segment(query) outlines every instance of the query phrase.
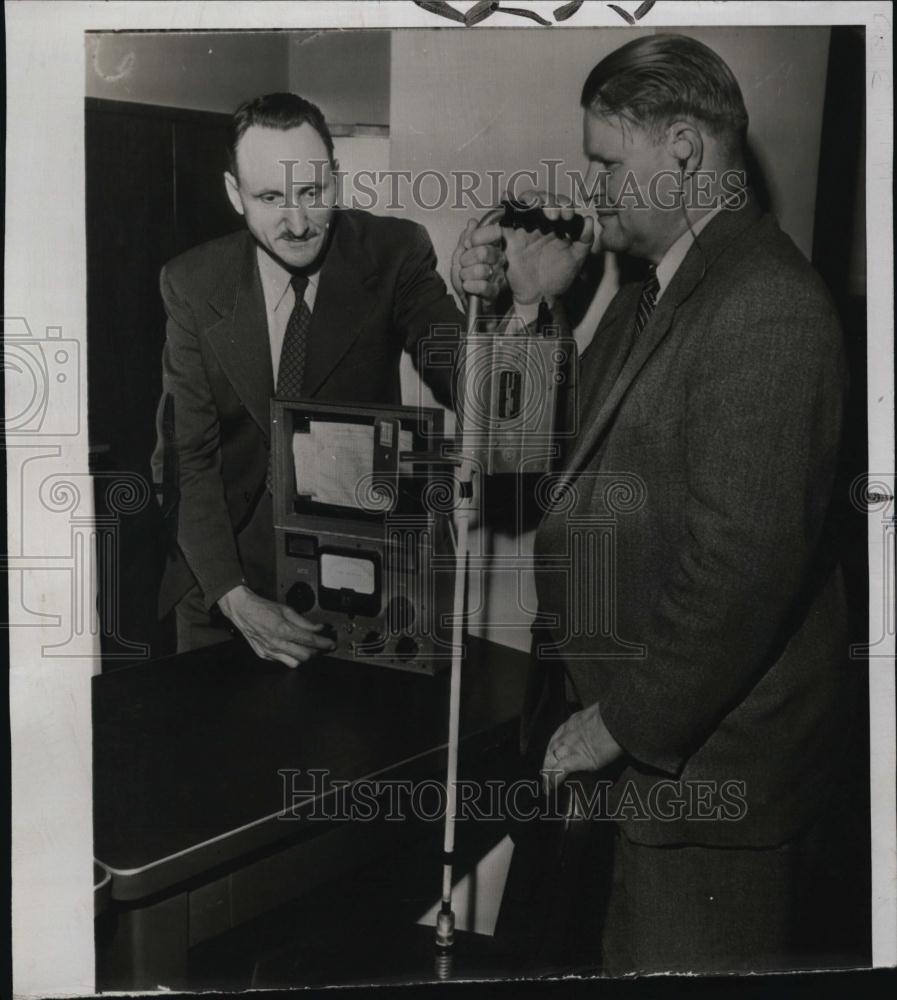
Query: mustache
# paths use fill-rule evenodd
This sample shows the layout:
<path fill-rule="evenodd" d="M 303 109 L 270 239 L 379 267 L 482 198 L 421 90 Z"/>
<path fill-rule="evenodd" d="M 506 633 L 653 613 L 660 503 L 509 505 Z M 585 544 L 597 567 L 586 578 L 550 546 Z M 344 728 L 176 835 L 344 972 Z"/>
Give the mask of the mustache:
<path fill-rule="evenodd" d="M 277 238 L 300 243 L 308 242 L 320 236 L 325 232 L 327 227 L 321 228 L 308 226 L 310 227 L 302 234 L 296 234 L 289 230 L 283 230 Z"/>

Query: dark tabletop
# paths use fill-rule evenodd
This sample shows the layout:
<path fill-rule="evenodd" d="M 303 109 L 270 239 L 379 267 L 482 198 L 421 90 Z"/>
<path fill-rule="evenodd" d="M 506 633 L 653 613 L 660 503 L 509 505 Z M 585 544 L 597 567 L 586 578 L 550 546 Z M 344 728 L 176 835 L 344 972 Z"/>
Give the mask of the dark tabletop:
<path fill-rule="evenodd" d="M 113 897 L 135 899 L 295 833 L 295 825 L 278 818 L 283 808 L 284 784 L 278 770 L 326 768 L 333 779 L 394 776 L 425 761 L 433 774 L 442 764 L 446 739 L 450 670 L 434 677 L 324 657 L 295 669 L 258 660 L 241 640 L 233 642 L 100 675 L 93 679 L 95 857 L 113 873 Z M 462 676 L 462 755 L 480 740 L 511 737 L 522 702 L 527 655 L 468 636 Z"/>

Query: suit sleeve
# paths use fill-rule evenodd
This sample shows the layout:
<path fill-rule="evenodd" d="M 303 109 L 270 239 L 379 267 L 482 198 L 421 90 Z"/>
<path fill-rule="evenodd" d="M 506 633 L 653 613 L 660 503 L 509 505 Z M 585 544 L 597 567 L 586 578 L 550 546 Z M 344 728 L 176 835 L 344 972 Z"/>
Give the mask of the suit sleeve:
<path fill-rule="evenodd" d="M 404 348 L 410 353 L 415 369 L 442 405 L 453 407 L 452 390 L 452 365 L 466 321 L 437 271 L 437 260 L 430 238 L 423 226 L 416 224 L 397 278 L 394 306 L 394 320 L 403 337 Z M 444 342 L 450 354 L 441 358 L 437 364 L 425 364 L 425 346 L 435 336 Z"/>
<path fill-rule="evenodd" d="M 211 393 L 190 307 L 175 287 L 167 270 L 163 268 L 160 285 L 167 316 L 166 341 L 163 353 L 163 401 L 168 393 L 174 400 L 174 446 L 177 452 L 179 471 L 178 544 L 203 593 L 205 606 L 209 608 L 230 589 L 242 582 L 242 571 L 227 507 L 221 470 L 220 432 L 218 413 Z M 162 445 L 162 408 L 160 404 L 157 422 L 157 445 L 153 460 L 154 468 L 159 467 Z"/>
<path fill-rule="evenodd" d="M 825 295 L 813 284 L 803 291 L 791 287 L 747 289 L 727 297 L 701 347 L 699 364 L 690 381 L 686 402 L 687 486 L 684 541 L 668 569 L 643 642 L 648 650 L 645 659 L 600 673 L 598 697 L 606 727 L 628 753 L 645 764 L 675 774 L 777 658 L 810 585 L 837 464 L 846 381 L 840 329 Z"/>

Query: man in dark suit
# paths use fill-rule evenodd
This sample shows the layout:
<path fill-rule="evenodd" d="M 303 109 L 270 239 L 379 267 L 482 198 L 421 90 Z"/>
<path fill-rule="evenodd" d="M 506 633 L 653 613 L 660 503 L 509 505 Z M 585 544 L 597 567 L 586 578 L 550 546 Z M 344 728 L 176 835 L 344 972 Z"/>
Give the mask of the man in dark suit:
<path fill-rule="evenodd" d="M 596 65 L 582 89 L 585 149 L 592 166 L 601 246 L 647 262 L 645 279 L 622 286 L 581 358 L 579 438 L 567 454 L 559 503 L 544 516 L 534 544 L 539 616 L 534 674 L 522 733 L 536 747 L 549 783 L 589 770 L 612 781 L 603 815 L 616 820 L 612 882 L 602 938 L 606 972 L 760 969 L 798 964 L 799 887 L 820 836 L 820 817 L 845 746 L 848 715 L 844 592 L 829 528 L 846 384 L 841 331 L 826 289 L 793 243 L 734 181 L 743 168 L 747 115 L 738 83 L 716 53 L 688 37 L 653 35 L 629 43 Z M 592 248 L 595 220 L 589 217 L 579 242 L 520 231 L 505 232 L 508 279 L 520 317 L 531 321 L 537 308 L 564 327 L 563 298 Z M 467 288 L 489 292 L 482 269 L 466 268 Z M 547 207 L 548 216 L 571 216 L 572 208 Z"/>
<path fill-rule="evenodd" d="M 463 326 L 463 319 L 437 273 L 435 256 L 426 230 L 410 222 L 336 207 L 336 167 L 332 139 L 319 109 L 295 94 L 271 94 L 246 103 L 233 116 L 230 139 L 231 163 L 225 178 L 228 196 L 249 229 L 189 250 L 162 269 L 161 287 L 168 318 L 154 470 L 161 480 L 166 449 L 178 459 L 177 557 L 170 560 L 161 587 L 160 612 L 176 607 L 179 651 L 229 638 L 227 618 L 245 637 L 258 655 L 292 665 L 333 644 L 297 612 L 275 601 L 273 521 L 269 485 L 269 399 L 275 394 L 363 404 L 400 404 L 399 361 L 404 349 L 417 361 L 417 343 L 436 326 Z M 445 375 L 432 385 L 441 402 L 449 402 Z"/>

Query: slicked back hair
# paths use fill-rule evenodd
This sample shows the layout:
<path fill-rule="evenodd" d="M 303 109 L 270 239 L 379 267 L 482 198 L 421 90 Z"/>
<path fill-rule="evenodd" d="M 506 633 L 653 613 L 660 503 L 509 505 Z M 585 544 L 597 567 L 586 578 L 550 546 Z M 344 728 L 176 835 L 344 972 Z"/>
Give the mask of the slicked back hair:
<path fill-rule="evenodd" d="M 692 118 L 706 127 L 708 132 L 720 141 L 730 159 L 739 163 L 743 159 L 748 125 L 748 117 L 740 87 L 728 66 L 714 51 L 699 41 L 683 35 L 657 34 L 638 38 L 609 54 L 594 67 L 583 86 L 581 104 L 586 109 L 607 116 L 617 116 L 656 134 L 677 118 Z"/>

